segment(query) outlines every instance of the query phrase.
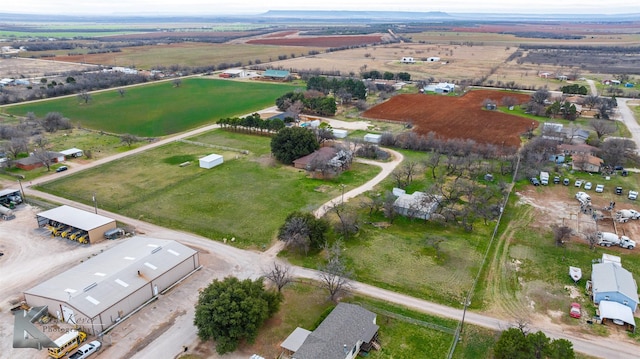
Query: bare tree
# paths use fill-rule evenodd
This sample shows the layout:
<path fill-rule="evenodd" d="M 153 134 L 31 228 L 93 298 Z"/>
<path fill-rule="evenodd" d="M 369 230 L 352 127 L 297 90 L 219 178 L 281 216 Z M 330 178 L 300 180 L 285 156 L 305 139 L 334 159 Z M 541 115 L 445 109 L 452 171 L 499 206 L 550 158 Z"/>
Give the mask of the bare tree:
<path fill-rule="evenodd" d="M 397 211 L 394 205 L 396 199 L 396 195 L 395 197 L 392 192 L 387 192 L 385 195 L 383 203 L 383 212 L 385 216 L 389 219 L 390 223 L 394 223 L 393 222 L 397 216 Z"/>
<path fill-rule="evenodd" d="M 19 153 L 26 152 L 28 147 L 28 138 L 25 136 L 19 136 L 17 137 L 12 137 L 9 142 L 5 146 L 5 150 L 11 154 L 13 159 L 17 159 Z"/>
<path fill-rule="evenodd" d="M 401 167 L 393 171 L 392 175 L 396 182 L 397 187 L 404 188 L 411 184 L 413 180 L 414 175 L 415 175 L 420 171 L 419 163 L 414 161 L 409 161 L 404 163 Z"/>
<path fill-rule="evenodd" d="M 50 171 L 50 167 L 52 163 L 52 155 L 49 149 L 49 143 L 47 139 L 41 136 L 39 136 L 34 139 L 35 146 L 33 152 L 33 156 L 44 164 L 49 172 Z"/>
<path fill-rule="evenodd" d="M 517 99 L 511 96 L 505 96 L 507 97 L 503 97 L 501 100 L 502 105 L 508 107 L 508 108 L 514 106 L 518 103 Z"/>
<path fill-rule="evenodd" d="M 283 287 L 292 282 L 294 279 L 291 273 L 291 267 L 273 261 L 273 265 L 269 269 L 264 271 L 264 277 L 268 280 L 272 282 L 277 288 L 279 293 L 282 291 Z"/>
<path fill-rule="evenodd" d="M 131 147 L 133 143 L 140 141 L 140 140 L 137 136 L 130 134 L 122 134 L 120 138 L 122 143 L 126 143 L 127 145 L 127 146 Z"/>
<path fill-rule="evenodd" d="M 86 104 L 91 100 L 91 95 L 86 91 L 81 91 L 78 95 L 78 99 Z"/>
<path fill-rule="evenodd" d="M 380 195 L 374 195 L 369 197 L 368 198 L 367 196 L 365 200 L 361 202 L 361 208 L 370 210 L 369 211 L 369 216 L 376 214 L 382 209 L 384 201 L 384 198 Z"/>
<path fill-rule="evenodd" d="M 566 226 L 561 226 L 554 225 L 552 228 L 554 235 L 554 239 L 557 246 L 564 246 L 565 240 L 566 239 L 571 235 L 572 231 L 570 227 Z"/>
<path fill-rule="evenodd" d="M 357 233 L 359 229 L 357 213 L 356 211 L 350 209 L 342 203 L 334 203 L 332 207 L 331 206 L 331 211 L 335 213 L 339 219 L 337 230 L 346 239 L 350 237 L 350 235 Z"/>
<path fill-rule="evenodd" d="M 596 232 L 590 232 L 585 235 L 585 238 L 589 244 L 589 248 L 593 251 L 598 241 Z"/>
<path fill-rule="evenodd" d="M 329 257 L 327 263 L 319 268 L 319 278 L 321 282 L 321 286 L 329 291 L 330 299 L 335 302 L 340 295 L 349 291 L 351 287 L 349 279 L 352 277 L 352 272 L 348 270 L 341 256 L 340 246 L 340 242 L 336 242 L 332 247 L 328 249 Z"/>
<path fill-rule="evenodd" d="M 45 115 L 45 117 L 40 120 L 40 125 L 48 132 L 55 132 L 60 129 L 68 129 L 72 127 L 71 123 L 70 123 L 69 119 L 63 117 L 62 113 L 56 112 L 50 112 Z"/>
<path fill-rule="evenodd" d="M 118 92 L 122 98 L 123 96 L 124 98 L 126 91 L 126 90 L 122 88 L 120 88 L 119 87 Z"/>
<path fill-rule="evenodd" d="M 307 254 L 311 244 L 309 237 L 309 227 L 306 221 L 300 217 L 292 217 L 290 220 L 286 221 L 284 225 L 280 228 L 278 235 L 278 239 L 285 242 L 288 247 L 294 247 L 302 251 Z"/>
<path fill-rule="evenodd" d="M 600 99 L 598 95 L 597 95 L 591 94 L 593 95 L 588 95 L 583 98 L 582 103 L 583 105 L 587 106 L 591 109 L 593 109 L 600 101 Z"/>
<path fill-rule="evenodd" d="M 286 111 L 292 114 L 295 120 L 299 120 L 299 116 L 302 112 L 304 109 L 304 104 L 299 100 L 296 101 L 287 106 Z"/>
<path fill-rule="evenodd" d="M 595 131 L 599 140 L 604 136 L 615 132 L 616 128 L 615 124 L 610 121 L 604 120 L 593 119 L 589 122 L 591 126 Z"/>
<path fill-rule="evenodd" d="M 182 83 L 182 79 L 181 78 L 177 78 L 172 81 L 173 86 L 178 88 L 180 87 Z"/>

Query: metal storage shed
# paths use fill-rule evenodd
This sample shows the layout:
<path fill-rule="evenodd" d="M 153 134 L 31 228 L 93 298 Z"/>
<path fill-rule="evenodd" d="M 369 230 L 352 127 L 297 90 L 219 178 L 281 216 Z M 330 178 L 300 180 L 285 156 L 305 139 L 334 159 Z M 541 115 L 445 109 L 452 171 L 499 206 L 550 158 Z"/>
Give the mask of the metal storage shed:
<path fill-rule="evenodd" d="M 209 169 L 219 165 L 223 163 L 223 157 L 220 155 L 215 154 L 211 154 L 209 155 L 199 159 L 199 166 L 202 168 Z"/>
<path fill-rule="evenodd" d="M 591 279 L 592 283 L 593 299 L 594 303 L 598 304 L 602 301 L 611 301 L 619 303 L 630 308 L 632 312 L 636 311 L 639 301 L 637 285 L 631 273 L 620 266 L 613 263 L 596 263 L 592 265 L 592 272 Z"/>
<path fill-rule="evenodd" d="M 83 156 L 83 150 L 76 148 L 73 148 L 69 149 L 61 151 L 59 152 L 62 154 L 66 157 L 79 157 Z"/>
<path fill-rule="evenodd" d="M 380 143 L 381 137 L 381 135 L 377 134 L 373 134 L 369 133 L 364 136 L 364 141 L 366 142 L 373 143 L 377 144 Z"/>
<path fill-rule="evenodd" d="M 108 230 L 116 228 L 116 221 L 110 218 L 82 210 L 65 205 L 47 211 L 41 212 L 36 215 L 38 227 L 43 227 L 47 225 L 58 224 L 73 227 L 86 232 L 90 243 L 96 243 L 104 240 L 104 232 Z"/>
<path fill-rule="evenodd" d="M 175 241 L 141 237 L 133 237 L 116 246 L 24 292 L 26 303 L 31 306 L 47 306 L 49 313 L 60 320 L 70 323 L 76 323 L 83 331 L 96 335 L 124 319 L 128 315 L 154 298 L 161 292 L 187 276 L 200 267 L 198 252 Z"/>
<path fill-rule="evenodd" d="M 347 130 L 339 129 L 333 129 L 331 130 L 335 138 L 346 138 L 348 134 L 348 132 Z"/>

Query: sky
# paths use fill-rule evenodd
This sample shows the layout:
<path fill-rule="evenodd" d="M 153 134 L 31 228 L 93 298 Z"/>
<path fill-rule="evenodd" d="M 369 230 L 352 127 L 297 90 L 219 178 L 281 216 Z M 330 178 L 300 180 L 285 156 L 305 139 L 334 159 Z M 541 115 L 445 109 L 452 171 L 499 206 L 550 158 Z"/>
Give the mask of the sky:
<path fill-rule="evenodd" d="M 50 14 L 77 15 L 168 15 L 198 15 L 257 14 L 272 10 L 357 10 L 380 11 L 406 11 L 419 12 L 440 11 L 452 13 L 507 13 L 552 14 L 611 14 L 640 13 L 640 4 L 633 0 L 585 0 L 581 1 L 567 0 L 440 0 L 336 0 L 310 1 L 274 0 L 259 1 L 249 0 L 240 1 L 224 0 L 49 0 L 4 0 L 0 8 L 0 13 Z"/>

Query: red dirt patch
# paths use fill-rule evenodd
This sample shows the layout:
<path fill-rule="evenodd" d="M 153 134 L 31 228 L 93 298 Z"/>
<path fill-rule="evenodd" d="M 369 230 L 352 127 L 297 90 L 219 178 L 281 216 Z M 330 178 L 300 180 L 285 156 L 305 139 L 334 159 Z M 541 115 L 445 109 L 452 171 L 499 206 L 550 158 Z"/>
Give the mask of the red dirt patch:
<path fill-rule="evenodd" d="M 359 46 L 360 45 L 382 42 L 382 35 L 362 35 L 360 36 L 332 36 L 310 37 L 302 37 L 304 36 L 287 38 L 266 38 L 250 40 L 245 43 L 252 44 L 272 45 L 287 46 L 298 46 L 321 47 L 329 48 L 330 47 Z"/>
<path fill-rule="evenodd" d="M 471 139 L 479 143 L 489 143 L 502 146 L 520 147 L 520 135 L 528 130 L 532 124 L 532 120 L 497 111 L 484 110 L 482 106 L 485 99 L 490 99 L 499 102 L 505 97 L 512 97 L 521 103 L 529 101 L 530 95 L 499 91 L 483 90 L 476 90 L 459 97 L 437 95 L 409 94 L 399 95 L 364 112 L 363 116 L 372 119 L 379 119 L 403 122 L 411 121 L 415 127 L 414 131 L 422 135 L 432 132 L 442 138 L 451 139 L 456 138 Z M 532 126 L 537 127 L 537 121 Z"/>

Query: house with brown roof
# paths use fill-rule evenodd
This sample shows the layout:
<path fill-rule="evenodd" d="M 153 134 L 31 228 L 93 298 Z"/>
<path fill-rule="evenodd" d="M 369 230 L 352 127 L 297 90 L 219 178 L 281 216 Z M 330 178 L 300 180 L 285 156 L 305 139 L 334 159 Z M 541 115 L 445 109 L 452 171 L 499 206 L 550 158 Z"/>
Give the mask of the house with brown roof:
<path fill-rule="evenodd" d="M 600 169 L 603 163 L 602 159 L 592 155 L 588 154 L 576 154 L 572 156 L 573 161 L 572 166 L 572 170 L 578 170 L 592 173 L 596 173 L 600 172 Z"/>
<path fill-rule="evenodd" d="M 42 159 L 35 156 L 30 156 L 28 157 L 19 159 L 14 162 L 16 167 L 25 170 L 32 170 L 36 168 L 43 167 L 45 164 Z M 47 152 L 49 163 L 55 163 L 64 162 L 65 158 L 64 154 L 57 152 L 50 151 Z"/>

